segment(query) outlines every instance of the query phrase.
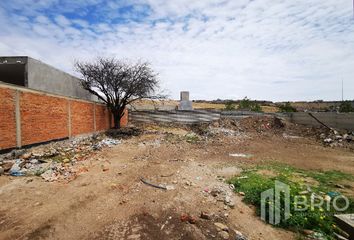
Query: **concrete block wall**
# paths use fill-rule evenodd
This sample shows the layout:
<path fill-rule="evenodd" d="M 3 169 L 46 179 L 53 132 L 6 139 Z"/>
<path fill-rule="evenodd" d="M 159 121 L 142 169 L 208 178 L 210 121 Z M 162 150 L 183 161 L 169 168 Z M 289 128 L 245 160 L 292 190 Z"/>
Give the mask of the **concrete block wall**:
<path fill-rule="evenodd" d="M 311 113 L 322 122 L 331 127 L 338 129 L 344 129 L 352 131 L 354 131 L 354 113 L 345 113 L 325 112 L 319 112 L 315 113 Z M 320 126 L 320 124 L 315 120 L 307 113 L 303 112 L 295 112 L 297 113 L 293 113 L 289 114 L 290 118 L 290 121 L 294 123 L 312 126 Z"/>
<path fill-rule="evenodd" d="M 112 117 L 108 109 L 103 104 L 56 95 L 7 84 L 0 84 L 0 150 L 23 147 L 23 146 L 45 142 L 53 140 L 68 138 L 79 135 L 102 131 L 109 129 L 112 125 Z M 127 111 L 121 122 L 121 126 L 126 126 L 128 122 L 128 114 Z"/>
<path fill-rule="evenodd" d="M 220 119 L 220 113 L 218 112 L 205 111 L 201 110 L 183 111 L 177 111 L 133 111 L 129 112 L 129 121 L 134 122 L 152 122 L 171 123 L 194 124 L 192 123 L 209 122 L 214 121 Z"/>

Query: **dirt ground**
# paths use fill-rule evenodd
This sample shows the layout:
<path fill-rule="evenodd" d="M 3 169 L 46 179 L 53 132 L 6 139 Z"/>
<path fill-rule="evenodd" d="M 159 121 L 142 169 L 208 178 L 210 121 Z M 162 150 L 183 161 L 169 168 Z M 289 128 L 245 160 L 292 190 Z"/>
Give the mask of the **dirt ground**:
<path fill-rule="evenodd" d="M 344 148 L 331 148 L 325 147 L 313 138 L 303 136 L 290 137 L 282 132 L 260 133 L 256 131 L 244 131 L 238 134 L 209 137 L 202 141 L 190 142 L 182 140 L 189 132 L 184 128 L 171 128 L 153 127 L 143 134 L 126 139 L 116 146 L 99 151 L 84 163 L 88 170 L 80 174 L 75 180 L 68 183 L 60 182 L 45 182 L 41 177 L 18 177 L 0 176 L 0 239 L 223 239 L 214 223 L 219 222 L 228 226 L 229 239 L 234 239 L 237 230 L 249 239 L 297 239 L 295 234 L 264 223 L 255 214 L 254 208 L 243 203 L 240 195 L 233 193 L 235 208 L 229 207 L 211 195 L 209 191 L 215 187 L 230 188 L 223 180 L 238 174 L 243 166 L 249 166 L 271 162 L 279 162 L 306 169 L 337 170 L 354 174 L 354 151 Z M 141 183 L 141 177 L 153 183 L 171 186 L 170 190 L 163 190 Z M 196 221 L 192 223 L 181 221 L 182 215 L 190 215 Z M 211 215 L 210 220 L 200 218 L 201 211 Z M 248 157 L 234 156 L 229 154 L 244 154 Z"/>

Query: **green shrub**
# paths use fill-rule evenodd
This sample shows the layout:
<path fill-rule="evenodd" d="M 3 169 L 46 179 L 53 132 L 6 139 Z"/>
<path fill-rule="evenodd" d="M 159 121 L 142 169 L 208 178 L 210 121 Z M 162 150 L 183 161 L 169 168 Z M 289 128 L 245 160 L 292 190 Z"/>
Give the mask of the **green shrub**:
<path fill-rule="evenodd" d="M 240 101 L 238 108 L 240 110 L 245 110 L 257 112 L 261 112 L 262 111 L 261 107 L 256 101 L 252 101 L 246 97 Z"/>
<path fill-rule="evenodd" d="M 296 108 L 292 107 L 290 103 L 291 102 L 288 102 L 283 105 L 279 106 L 280 112 L 297 112 Z"/>
<path fill-rule="evenodd" d="M 354 112 L 354 109 L 350 101 L 344 101 L 340 104 L 339 111 L 340 112 Z"/>
<path fill-rule="evenodd" d="M 227 102 L 225 105 L 225 110 L 230 111 L 232 111 L 236 109 L 236 107 L 234 103 L 230 101 L 231 102 Z"/>

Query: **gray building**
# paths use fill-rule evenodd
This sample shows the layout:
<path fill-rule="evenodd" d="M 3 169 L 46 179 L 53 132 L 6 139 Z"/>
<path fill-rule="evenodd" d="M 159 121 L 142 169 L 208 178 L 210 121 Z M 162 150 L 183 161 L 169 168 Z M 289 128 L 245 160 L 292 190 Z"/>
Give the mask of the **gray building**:
<path fill-rule="evenodd" d="M 97 98 L 86 90 L 82 88 L 79 82 L 79 79 L 69 74 L 57 69 L 38 60 L 25 56 L 12 57 L 0 57 L 0 81 L 25 87 L 36 90 L 38 90 L 65 96 L 78 98 L 88 100 L 97 100 Z"/>

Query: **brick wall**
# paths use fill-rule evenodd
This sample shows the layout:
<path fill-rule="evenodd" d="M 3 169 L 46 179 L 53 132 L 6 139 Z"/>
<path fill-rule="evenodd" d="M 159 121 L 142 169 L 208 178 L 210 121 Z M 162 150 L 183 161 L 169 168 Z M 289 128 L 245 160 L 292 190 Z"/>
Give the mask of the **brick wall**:
<path fill-rule="evenodd" d="M 122 127 L 129 125 L 128 124 L 128 111 L 126 108 L 124 112 L 125 112 L 125 113 L 123 117 L 121 119 L 120 123 Z"/>
<path fill-rule="evenodd" d="M 2 149 L 16 147 L 16 128 L 15 107 L 15 97 L 16 91 L 11 89 L 4 89 L 0 88 L 0 149 Z"/>
<path fill-rule="evenodd" d="M 43 142 L 55 139 L 59 139 L 69 137 L 68 124 L 68 100 L 66 99 L 31 93 L 22 92 L 20 98 L 21 127 L 21 139 L 22 145 L 27 145 L 29 144 Z"/>
<path fill-rule="evenodd" d="M 106 107 L 98 105 L 95 106 L 96 127 L 96 131 L 101 131 L 109 128 L 110 126 L 110 113 Z"/>
<path fill-rule="evenodd" d="M 32 144 L 70 137 L 83 134 L 92 133 L 96 131 L 103 131 L 109 129 L 112 124 L 111 115 L 108 109 L 102 104 L 55 95 L 47 94 L 43 92 L 31 90 L 25 88 L 4 84 L 0 84 L 0 150 L 24 146 Z M 128 122 L 128 115 L 126 113 L 121 122 L 121 126 L 126 126 Z"/>
<path fill-rule="evenodd" d="M 78 135 L 87 133 L 94 132 L 94 106 L 93 104 L 88 102 L 72 101 L 71 104 L 71 126 L 72 135 Z"/>

